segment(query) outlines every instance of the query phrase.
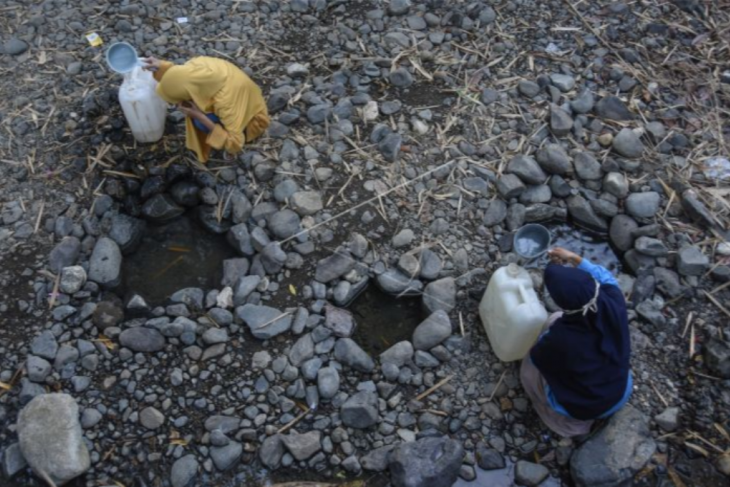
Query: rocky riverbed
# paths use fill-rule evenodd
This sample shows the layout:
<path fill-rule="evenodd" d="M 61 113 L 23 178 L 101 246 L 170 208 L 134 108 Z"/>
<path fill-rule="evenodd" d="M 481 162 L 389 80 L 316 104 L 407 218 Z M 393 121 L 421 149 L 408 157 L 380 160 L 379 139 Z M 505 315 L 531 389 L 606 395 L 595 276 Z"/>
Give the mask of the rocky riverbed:
<path fill-rule="evenodd" d="M 0 104 L 0 468 L 4 485 L 142 486 L 259 485 L 298 479 L 371 486 L 558 485 L 726 485 L 730 469 L 730 287 L 729 180 L 721 168 L 730 155 L 728 2 L 653 2 L 337 0 L 32 2 L 7 1 L 1 6 L 0 73 L 4 94 Z M 492 353 L 476 311 L 492 271 L 519 258 L 512 251 L 512 233 L 525 223 L 549 223 L 575 239 L 610 244 L 610 262 L 630 305 L 635 390 L 630 404 L 587 439 L 558 439 L 539 422 L 519 384 L 518 363 L 501 363 Z M 267 133 L 230 164 L 219 158 L 202 167 L 184 149 L 182 114 L 171 110 L 164 139 L 148 146 L 133 142 L 115 96 L 121 80 L 104 66 L 103 48 L 89 45 L 88 32 L 97 32 L 106 44 L 128 40 L 142 53 L 179 62 L 196 55 L 220 56 L 241 66 L 263 87 L 273 122 Z M 406 322 L 388 306 L 397 296 L 418 302 Z M 532 279 L 551 310 L 538 267 Z"/>

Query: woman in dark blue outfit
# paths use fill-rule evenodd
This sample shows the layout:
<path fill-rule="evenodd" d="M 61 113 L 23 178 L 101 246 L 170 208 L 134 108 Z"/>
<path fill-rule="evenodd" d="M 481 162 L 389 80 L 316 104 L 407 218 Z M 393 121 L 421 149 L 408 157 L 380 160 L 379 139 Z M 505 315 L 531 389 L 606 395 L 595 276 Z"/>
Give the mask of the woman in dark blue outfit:
<path fill-rule="evenodd" d="M 595 419 L 605 418 L 615 413 L 629 401 L 633 386 L 629 363 L 630 344 L 626 303 L 615 279 L 609 271 L 564 249 L 557 248 L 549 252 L 552 262 L 545 270 L 545 284 L 553 300 L 564 311 L 551 315 L 545 330 L 522 363 L 521 378 L 524 387 L 540 417 L 550 429 L 562 436 L 568 437 L 588 434 Z"/>

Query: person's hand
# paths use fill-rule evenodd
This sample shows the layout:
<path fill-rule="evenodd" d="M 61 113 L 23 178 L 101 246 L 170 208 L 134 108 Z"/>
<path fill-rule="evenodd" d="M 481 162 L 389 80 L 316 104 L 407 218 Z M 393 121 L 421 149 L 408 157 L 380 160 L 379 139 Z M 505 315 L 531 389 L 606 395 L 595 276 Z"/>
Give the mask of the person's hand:
<path fill-rule="evenodd" d="M 553 263 L 564 264 L 570 264 L 576 266 L 580 264 L 582 260 L 582 257 L 570 251 L 560 247 L 557 247 L 548 251 L 548 255 Z"/>
<path fill-rule="evenodd" d="M 142 64 L 142 69 L 149 71 L 156 71 L 160 68 L 161 64 L 160 60 L 153 57 L 149 57 L 145 58 L 141 58 Z"/>
<path fill-rule="evenodd" d="M 193 118 L 197 118 L 202 115 L 205 116 L 202 112 L 194 103 L 190 102 L 182 102 L 177 105 L 178 110 L 180 110 L 185 116 Z"/>

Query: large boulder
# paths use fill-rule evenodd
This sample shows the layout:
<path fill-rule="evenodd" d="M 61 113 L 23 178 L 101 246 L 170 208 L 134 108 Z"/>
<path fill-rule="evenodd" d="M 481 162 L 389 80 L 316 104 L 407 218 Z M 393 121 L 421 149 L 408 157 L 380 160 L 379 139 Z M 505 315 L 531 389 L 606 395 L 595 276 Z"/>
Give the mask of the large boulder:
<path fill-rule="evenodd" d="M 458 477 L 464 455 L 464 450 L 460 443 L 445 437 L 427 437 L 414 442 L 405 443 L 399 446 L 390 456 L 389 467 L 391 475 L 391 481 L 394 487 L 445 487 L 453 485 Z"/>
<path fill-rule="evenodd" d="M 627 484 L 648 462 L 656 450 L 656 444 L 651 436 L 645 416 L 639 411 L 628 404 L 610 419 L 604 429 L 587 441 L 576 450 L 571 459 L 571 475 L 577 487 L 618 487 Z"/>
<path fill-rule="evenodd" d="M 44 394 L 34 398 L 19 414 L 17 428 L 20 447 L 24 457 L 34 472 L 41 478 L 47 477 L 59 486 L 63 485 L 87 471 L 90 467 L 90 457 L 86 444 L 83 439 L 81 426 L 79 420 L 79 411 L 77 403 L 69 394 Z"/>

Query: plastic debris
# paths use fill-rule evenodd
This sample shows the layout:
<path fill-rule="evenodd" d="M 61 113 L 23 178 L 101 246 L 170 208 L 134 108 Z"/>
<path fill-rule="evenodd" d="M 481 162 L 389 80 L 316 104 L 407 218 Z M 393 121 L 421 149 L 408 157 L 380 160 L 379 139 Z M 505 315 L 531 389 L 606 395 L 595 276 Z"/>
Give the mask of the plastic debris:
<path fill-rule="evenodd" d="M 714 157 L 703 162 L 703 172 L 707 178 L 721 180 L 730 180 L 730 160 L 723 157 Z"/>

